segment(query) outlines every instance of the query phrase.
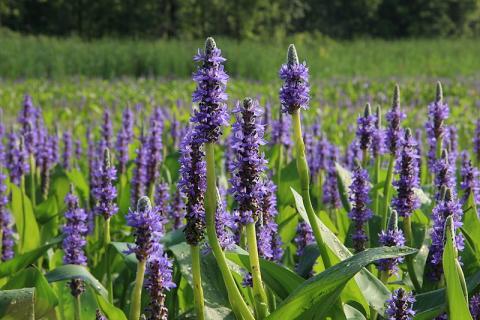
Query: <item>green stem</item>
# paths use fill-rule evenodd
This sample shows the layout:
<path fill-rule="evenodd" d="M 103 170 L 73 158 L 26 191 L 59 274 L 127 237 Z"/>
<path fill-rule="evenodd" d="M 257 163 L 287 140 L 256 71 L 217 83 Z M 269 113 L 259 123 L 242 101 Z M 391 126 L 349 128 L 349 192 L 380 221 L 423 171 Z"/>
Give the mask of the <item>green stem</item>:
<path fill-rule="evenodd" d="M 205 144 L 207 172 L 207 185 L 205 201 L 206 220 L 206 224 L 208 239 L 211 248 L 218 265 L 221 271 L 222 275 L 227 291 L 232 310 L 239 319 L 250 320 L 254 320 L 254 318 L 240 293 L 239 289 L 237 287 L 234 279 L 228 267 L 226 259 L 218 240 L 215 227 L 215 217 L 217 202 L 217 193 L 216 186 L 214 144 L 212 143 Z"/>
<path fill-rule="evenodd" d="M 381 160 L 381 156 L 377 155 L 375 159 L 374 179 L 374 182 L 377 187 L 374 193 L 374 211 L 376 215 L 380 215 L 379 209 L 380 195 L 378 185 L 380 182 L 380 176 Z"/>
<path fill-rule="evenodd" d="M 250 223 L 246 225 L 247 242 L 249 254 L 250 264 L 252 276 L 253 287 L 255 307 L 258 319 L 263 319 L 267 317 L 269 313 L 268 308 L 268 301 L 266 293 L 262 282 L 259 259 L 257 245 L 256 232 L 254 223 Z"/>
<path fill-rule="evenodd" d="M 388 214 L 388 210 L 390 202 L 391 194 L 391 186 L 393 178 L 393 171 L 395 160 L 395 156 L 396 155 L 392 154 L 390 156 L 387 174 L 384 186 L 384 203 L 382 215 L 382 230 L 386 230 L 387 228 Z"/>
<path fill-rule="evenodd" d="M 369 157 L 368 150 L 369 149 L 363 149 L 362 152 L 362 166 L 365 170 L 367 168 L 368 164 Z"/>
<path fill-rule="evenodd" d="M 192 264 L 192 271 L 194 288 L 194 298 L 196 314 L 196 319 L 203 320 L 205 319 L 205 315 L 204 298 L 201 277 L 200 253 L 200 249 L 198 245 L 190 245 L 191 252 Z"/>
<path fill-rule="evenodd" d="M 26 234 L 26 224 L 27 224 L 26 220 L 26 216 L 25 201 L 26 203 L 25 194 L 25 180 L 23 176 L 22 175 L 20 184 L 21 188 L 21 194 L 22 210 L 22 214 L 23 226 L 22 230 L 21 239 L 20 253 L 24 253 L 24 249 Z"/>
<path fill-rule="evenodd" d="M 387 285 L 389 277 L 389 272 L 387 271 L 381 271 L 380 274 L 380 280 L 386 285 Z"/>
<path fill-rule="evenodd" d="M 35 161 L 33 155 L 30 155 L 30 172 L 29 176 L 30 180 L 30 197 L 32 204 L 32 208 L 35 209 L 36 203 L 36 199 L 35 172 Z"/>
<path fill-rule="evenodd" d="M 110 218 L 109 218 L 104 221 L 104 243 L 105 253 L 107 256 L 107 263 L 106 267 L 107 275 L 107 281 L 108 299 L 110 303 L 113 303 L 113 286 L 111 272 L 111 265 L 109 251 L 109 245 L 111 241 L 110 234 Z"/>
<path fill-rule="evenodd" d="M 414 256 L 409 254 L 406 258 L 407 265 L 407 269 L 416 292 L 420 292 L 421 288 L 417 278 L 414 266 Z M 404 218 L 404 231 L 406 239 L 407 245 L 408 246 L 413 248 L 414 246 L 413 240 L 413 236 L 411 224 L 411 216 L 410 218 L 409 216 Z"/>
<path fill-rule="evenodd" d="M 80 295 L 76 295 L 78 296 L 74 297 L 74 319 L 76 320 L 80 320 L 82 319 L 81 314 L 81 304 Z"/>
<path fill-rule="evenodd" d="M 277 166 L 277 188 L 280 186 L 281 182 L 281 173 L 283 165 L 283 158 L 284 148 L 282 143 L 280 143 L 279 146 L 279 154 Z"/>
<path fill-rule="evenodd" d="M 325 268 L 332 266 L 325 243 L 322 236 L 314 209 L 313 208 L 311 201 L 309 189 L 310 178 L 308 165 L 305 153 L 305 147 L 302 134 L 300 115 L 298 110 L 292 114 L 294 137 L 294 141 L 296 148 L 296 155 L 297 169 L 301 186 L 301 193 L 306 211 L 315 239 L 319 248 L 321 257 Z"/>
<path fill-rule="evenodd" d="M 129 320 L 137 320 L 140 318 L 141 310 L 141 298 L 142 290 L 144 279 L 144 275 L 146 267 L 146 260 L 140 260 L 137 264 L 137 268 L 135 284 L 134 288 L 132 292 L 130 310 L 129 316 Z"/>

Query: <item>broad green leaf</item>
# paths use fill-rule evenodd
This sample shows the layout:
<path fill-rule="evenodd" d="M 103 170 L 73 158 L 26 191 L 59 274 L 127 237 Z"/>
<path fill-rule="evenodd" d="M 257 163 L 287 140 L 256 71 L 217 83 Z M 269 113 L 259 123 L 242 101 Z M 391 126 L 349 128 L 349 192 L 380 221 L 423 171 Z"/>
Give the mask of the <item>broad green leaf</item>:
<path fill-rule="evenodd" d="M 69 180 L 75 187 L 77 191 L 79 196 L 82 200 L 82 201 L 86 206 L 88 203 L 89 195 L 90 191 L 89 186 L 82 172 L 75 168 L 74 168 L 70 171 L 65 172 L 65 173 Z"/>
<path fill-rule="evenodd" d="M 365 317 L 360 311 L 353 307 L 348 304 L 344 304 L 344 312 L 347 319 L 348 320 L 363 320 L 367 319 Z"/>
<path fill-rule="evenodd" d="M 348 196 L 348 188 L 351 184 L 352 178 L 351 173 L 340 165 L 339 163 L 335 163 L 335 165 L 337 173 L 337 183 L 342 204 L 345 210 L 348 212 L 351 210 L 351 205 Z"/>
<path fill-rule="evenodd" d="M 310 308 L 317 305 L 323 305 L 322 314 L 326 314 L 337 298 L 343 288 L 352 277 L 369 264 L 380 259 L 392 258 L 407 255 L 416 252 L 416 250 L 408 247 L 381 247 L 377 248 L 368 249 L 337 264 L 310 279 L 306 281 L 298 288 L 270 315 L 269 319 L 277 319 L 281 317 L 285 319 L 301 319 Z"/>
<path fill-rule="evenodd" d="M 111 242 L 109 246 L 109 250 L 111 250 L 111 253 L 116 252 L 125 260 L 125 262 L 132 272 L 136 271 L 138 261 L 135 255 L 136 254 L 128 254 L 124 253 L 128 250 L 128 244 L 130 243 L 122 242 Z M 133 247 L 133 244 L 129 244 L 132 245 Z"/>
<path fill-rule="evenodd" d="M 167 233 L 161 238 L 160 242 L 164 244 L 167 248 L 185 241 L 185 235 L 183 231 L 183 229 L 176 229 L 178 230 L 173 230 Z"/>
<path fill-rule="evenodd" d="M 35 318 L 34 294 L 35 290 L 34 288 L 23 288 L 25 289 L 8 290 L 4 290 L 0 291 L 0 318 L 3 320 L 34 320 Z"/>
<path fill-rule="evenodd" d="M 95 295 L 99 308 L 105 316 L 109 319 L 122 320 L 126 320 L 127 318 L 122 310 L 121 310 L 113 305 L 105 298 L 101 295 L 95 292 Z"/>
<path fill-rule="evenodd" d="M 302 276 L 302 277 L 307 278 L 309 275 L 320 254 L 320 252 L 317 245 L 315 244 L 310 244 L 312 245 L 307 245 L 304 249 L 303 253 L 299 260 L 298 264 L 296 268 L 296 272 Z"/>
<path fill-rule="evenodd" d="M 357 298 L 358 302 L 363 304 L 362 297 L 375 310 L 380 314 L 384 314 L 384 303 L 390 296 L 390 290 L 375 276 L 366 269 L 362 269 L 354 278 L 357 285 L 358 285 L 359 289 L 363 296 Z M 352 254 L 326 226 L 317 218 L 317 222 L 319 226 L 322 236 L 325 242 L 337 259 L 344 260 L 352 256 Z M 291 188 L 298 211 L 304 220 L 309 223 L 303 204 L 303 200 L 300 194 L 299 194 L 292 188 Z"/>
<path fill-rule="evenodd" d="M 40 244 L 40 233 L 36 218 L 34 214 L 31 202 L 27 195 L 20 188 L 13 184 L 11 184 L 12 198 L 12 213 L 14 217 L 17 230 L 19 237 L 19 249 L 20 253 L 26 252 L 37 248 Z"/>
<path fill-rule="evenodd" d="M 81 279 L 87 283 L 100 294 L 106 298 L 108 294 L 107 291 L 99 281 L 88 271 L 86 267 L 78 265 L 62 265 L 44 275 L 49 282 L 54 282 L 66 280 L 77 279 Z"/>
<path fill-rule="evenodd" d="M 446 284 L 446 290 L 448 310 L 449 319 L 454 320 L 472 320 L 469 310 L 468 301 L 468 297 L 464 291 L 463 281 L 464 281 L 462 270 L 459 266 L 457 250 L 455 246 L 455 232 L 453 228 L 453 219 L 450 215 L 447 219 L 445 228 L 446 234 L 446 241 L 442 260 L 444 273 Z"/>
<path fill-rule="evenodd" d="M 53 239 L 49 242 L 45 243 L 45 245 L 31 251 L 16 256 L 12 259 L 7 261 L 0 264 L 0 278 L 5 277 L 11 275 L 20 270 L 33 263 L 49 249 L 62 241 L 61 237 Z"/>
<path fill-rule="evenodd" d="M 2 290 L 6 290 L 26 288 L 35 288 L 35 317 L 40 318 L 52 310 L 58 303 L 58 299 L 55 293 L 42 273 L 37 268 L 27 268 L 13 275 L 2 289 Z"/>

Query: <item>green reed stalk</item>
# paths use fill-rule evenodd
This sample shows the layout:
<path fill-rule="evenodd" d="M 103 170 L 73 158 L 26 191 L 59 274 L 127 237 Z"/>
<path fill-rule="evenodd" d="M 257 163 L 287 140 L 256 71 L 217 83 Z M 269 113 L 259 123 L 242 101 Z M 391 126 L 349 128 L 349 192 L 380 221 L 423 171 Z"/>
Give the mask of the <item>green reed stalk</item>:
<path fill-rule="evenodd" d="M 142 290 L 144 279 L 144 275 L 146 267 L 146 260 L 140 260 L 137 264 L 136 279 L 134 288 L 132 292 L 131 303 L 130 307 L 129 320 L 139 320 L 141 312 L 141 298 Z"/>
<path fill-rule="evenodd" d="M 387 174 L 384 186 L 384 203 L 382 215 L 382 225 L 381 225 L 383 230 L 386 230 L 387 226 L 388 216 L 388 210 L 391 198 L 392 192 L 392 188 L 391 188 L 393 177 L 393 172 L 395 161 L 395 154 L 390 153 L 390 156 Z"/>
<path fill-rule="evenodd" d="M 192 272 L 194 288 L 193 287 L 194 295 L 194 300 L 196 315 L 196 319 L 203 320 L 205 319 L 205 313 L 204 298 L 201 277 L 200 251 L 200 247 L 197 245 L 191 245 L 190 247 L 192 262 Z"/>

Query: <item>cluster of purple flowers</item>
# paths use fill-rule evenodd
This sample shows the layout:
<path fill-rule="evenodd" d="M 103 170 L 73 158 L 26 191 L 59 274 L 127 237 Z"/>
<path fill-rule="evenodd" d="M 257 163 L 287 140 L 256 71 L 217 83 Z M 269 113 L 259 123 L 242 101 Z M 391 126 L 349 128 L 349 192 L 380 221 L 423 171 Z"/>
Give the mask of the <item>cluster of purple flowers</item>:
<path fill-rule="evenodd" d="M 396 155 L 397 152 L 402 142 L 403 136 L 402 130 L 400 125 L 402 121 L 406 118 L 406 114 L 400 110 L 400 90 L 398 85 L 396 85 L 394 91 L 392 106 L 390 111 L 386 113 L 386 118 L 388 125 L 386 132 L 386 136 L 385 141 L 387 147 L 391 155 Z"/>
<path fill-rule="evenodd" d="M 473 199 L 476 204 L 480 204 L 480 182 L 479 178 L 480 174 L 478 168 L 474 167 L 471 162 L 469 155 L 467 151 L 463 151 L 461 154 L 462 164 L 460 174 L 461 172 L 461 181 L 460 186 L 463 191 L 462 204 L 466 203 L 471 195 L 473 196 Z"/>
<path fill-rule="evenodd" d="M 291 128 L 291 117 L 282 115 L 284 113 L 280 113 L 279 118 L 272 121 L 271 129 L 270 142 L 272 144 L 277 144 L 282 145 L 285 149 L 287 153 L 291 148 L 293 144 L 291 137 L 290 126 Z"/>
<path fill-rule="evenodd" d="M 415 303 L 415 299 L 411 292 L 406 292 L 403 288 L 399 288 L 393 292 L 390 298 L 386 302 L 386 308 L 385 313 L 388 320 L 411 320 L 415 315 L 413 308 L 413 304 Z"/>
<path fill-rule="evenodd" d="M 448 104 L 444 103 L 443 98 L 443 94 L 442 87 L 439 81 L 437 84 L 437 89 L 435 101 L 428 105 L 428 120 L 425 126 L 428 140 L 429 147 L 428 156 L 428 166 L 434 169 L 436 160 L 437 143 L 443 139 L 446 129 L 444 123 L 449 115 L 449 109 Z"/>
<path fill-rule="evenodd" d="M 385 132 L 382 128 L 381 125 L 381 111 L 380 106 L 377 106 L 375 114 L 375 120 L 374 127 L 375 125 L 375 130 L 372 137 L 372 141 L 370 149 L 374 158 L 384 154 L 386 152 L 386 148 L 385 139 L 386 139 Z"/>
<path fill-rule="evenodd" d="M 334 145 L 328 143 L 325 154 L 327 159 L 326 160 L 325 168 L 326 174 L 326 178 L 323 185 L 323 203 L 329 208 L 334 209 L 340 207 L 340 197 L 338 189 L 338 182 L 337 171 L 335 165 L 335 163 L 339 161 L 339 152 L 338 148 Z"/>
<path fill-rule="evenodd" d="M 140 144 L 136 151 L 137 156 L 134 161 L 135 166 L 133 170 L 131 182 L 131 203 L 136 203 L 141 196 L 146 194 L 147 180 L 148 153 L 148 145 L 145 137 L 142 131 L 139 140 L 140 140 Z"/>
<path fill-rule="evenodd" d="M 397 211 L 393 210 L 390 217 L 387 230 L 383 230 L 379 235 L 379 243 L 383 246 L 393 247 L 397 246 L 401 246 L 405 245 L 405 238 L 401 229 L 398 229 L 398 218 Z M 377 267 L 380 271 L 384 271 L 388 272 L 389 276 L 395 274 L 398 270 L 398 265 L 404 261 L 403 257 L 397 257 L 399 258 L 382 259 L 377 262 Z"/>
<path fill-rule="evenodd" d="M 300 258 L 303 254 L 304 250 L 307 245 L 315 243 L 315 241 L 312 230 L 310 226 L 307 222 L 303 221 L 302 221 L 298 223 L 296 231 L 296 236 L 294 240 L 294 242 L 296 246 L 296 255 Z"/>
<path fill-rule="evenodd" d="M 110 160 L 110 155 L 108 149 L 105 149 L 104 152 L 103 162 L 101 167 L 95 171 L 95 175 L 96 185 L 95 189 L 93 190 L 93 194 L 96 200 L 96 204 L 94 210 L 97 215 L 100 215 L 106 220 L 118 212 L 118 207 L 115 202 L 117 191 L 113 183 L 116 179 L 116 169 L 111 165 Z"/>
<path fill-rule="evenodd" d="M 1 238 L 0 240 L 1 244 L 0 261 L 6 261 L 12 259 L 14 255 L 14 241 L 13 237 L 14 233 L 12 227 L 11 215 L 7 208 L 8 202 L 8 196 L 6 195 L 7 187 L 5 183 L 6 176 L 0 172 L 0 222 Z"/>
<path fill-rule="evenodd" d="M 359 117 L 357 121 L 357 130 L 356 134 L 359 144 L 360 149 L 365 151 L 371 148 L 373 140 L 374 135 L 377 130 L 376 127 L 376 123 L 377 119 L 375 115 L 372 114 L 370 104 L 367 103 L 364 111 L 364 115 Z"/>
<path fill-rule="evenodd" d="M 450 165 L 449 160 L 448 152 L 444 149 L 441 154 L 441 158 L 436 160 L 434 165 L 435 179 L 434 181 L 436 189 L 435 199 L 439 200 L 441 196 L 441 192 L 442 188 L 449 188 L 455 195 L 456 186 L 455 167 Z"/>
<path fill-rule="evenodd" d="M 6 156 L 6 165 L 9 170 L 10 176 L 10 181 L 19 186 L 23 177 L 30 171 L 30 166 L 28 160 L 28 154 L 24 146 L 24 142 L 23 137 L 18 138 L 17 134 L 12 131 L 7 135 L 8 142 Z"/>

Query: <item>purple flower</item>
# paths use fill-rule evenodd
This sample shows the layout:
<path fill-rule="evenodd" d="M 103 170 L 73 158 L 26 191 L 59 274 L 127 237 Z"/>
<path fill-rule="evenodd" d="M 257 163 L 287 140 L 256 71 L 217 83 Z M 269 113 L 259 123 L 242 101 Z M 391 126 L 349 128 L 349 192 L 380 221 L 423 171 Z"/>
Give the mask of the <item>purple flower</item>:
<path fill-rule="evenodd" d="M 417 129 L 415 132 L 415 141 L 417 142 L 416 151 L 417 149 L 418 161 L 419 175 L 419 179 L 421 178 L 422 164 L 422 156 L 423 152 L 422 147 L 422 131 L 421 129 Z"/>
<path fill-rule="evenodd" d="M 169 187 L 167 183 L 157 183 L 155 187 L 154 199 L 155 207 L 157 211 L 162 217 L 167 218 L 168 210 L 168 204 L 170 196 L 169 189 Z"/>
<path fill-rule="evenodd" d="M 105 149 L 104 154 L 104 160 L 102 166 L 95 171 L 96 188 L 93 190 L 93 194 L 96 200 L 96 204 L 94 210 L 97 215 L 101 215 L 106 220 L 118 212 L 118 208 L 115 202 L 117 195 L 117 191 L 114 185 L 114 181 L 116 180 L 116 169 L 111 165 L 110 160 L 110 155 L 108 149 Z"/>
<path fill-rule="evenodd" d="M 435 174 L 435 178 L 434 182 L 437 190 L 435 197 L 436 201 L 440 199 L 441 193 L 442 188 L 450 188 L 454 194 L 456 186 L 456 180 L 455 173 L 452 167 L 449 163 L 448 151 L 442 150 L 441 158 L 435 161 L 434 170 Z"/>
<path fill-rule="evenodd" d="M 86 244 L 86 236 L 88 231 L 87 224 L 87 216 L 86 211 L 79 207 L 78 199 L 73 192 L 73 186 L 70 186 L 70 192 L 66 195 L 65 200 L 67 210 L 64 215 L 66 220 L 66 223 L 63 228 L 63 233 L 65 237 L 62 245 L 64 252 L 63 262 L 66 264 L 87 265 L 87 258 L 84 251 L 84 248 Z M 78 296 L 85 290 L 82 281 L 79 279 L 73 279 L 70 283 L 71 292 L 74 297 Z"/>
<path fill-rule="evenodd" d="M 102 141 L 101 150 L 108 147 L 109 151 L 113 149 L 113 145 L 112 141 L 113 137 L 113 129 L 112 125 L 111 114 L 109 109 L 105 109 L 103 116 L 101 130 L 101 138 L 102 136 L 101 143 Z"/>
<path fill-rule="evenodd" d="M 162 247 L 159 241 L 163 233 L 163 227 L 161 219 L 156 210 L 152 209 L 150 201 L 148 197 L 142 196 L 139 200 L 135 211 L 130 210 L 126 217 L 127 225 L 134 228 L 135 246 L 130 246 L 126 253 L 134 253 L 139 261 L 145 261 L 154 254 L 161 252 Z"/>
<path fill-rule="evenodd" d="M 477 163 L 480 163 L 480 117 L 476 122 L 473 140 L 473 147 Z"/>
<path fill-rule="evenodd" d="M 37 113 L 33 104 L 31 96 L 25 94 L 23 103 L 23 107 L 19 115 L 18 120 L 19 124 L 21 125 L 20 134 L 23 137 L 24 141 L 25 148 L 28 154 L 34 154 L 36 146 L 36 139 L 37 137 L 35 127 L 36 120 L 35 118 Z"/>
<path fill-rule="evenodd" d="M 479 170 L 473 166 L 467 151 L 463 151 L 461 154 L 462 161 L 461 172 L 461 181 L 460 186 L 464 193 L 462 199 L 462 204 L 466 203 L 471 194 L 473 195 L 473 198 L 476 204 L 480 204 L 480 189 Z"/>
<path fill-rule="evenodd" d="M 357 165 L 353 172 L 352 182 L 349 188 L 350 189 L 349 198 L 352 204 L 352 208 L 348 215 L 352 221 L 354 229 L 352 237 L 355 252 L 359 252 L 365 250 L 365 245 L 368 240 L 368 235 L 366 234 L 364 229 L 365 225 L 372 216 L 372 212 L 369 207 L 370 200 L 369 196 L 370 186 L 368 172 Z"/>
<path fill-rule="evenodd" d="M 229 118 L 226 108 L 227 93 L 225 93 L 228 75 L 225 73 L 223 63 L 226 59 L 221 56 L 221 50 L 217 48 L 213 38 L 207 38 L 205 45 L 205 49 L 202 53 L 199 48 L 197 55 L 194 57 L 194 61 L 202 63 L 193 76 L 193 80 L 197 83 L 197 87 L 193 94 L 192 101 L 198 103 L 198 110 L 194 110 L 191 122 L 195 124 L 195 139 L 202 143 L 212 143 L 217 142 L 221 132 L 221 127 L 227 125 Z"/>
<path fill-rule="evenodd" d="M 232 140 L 232 148 L 235 154 L 235 158 L 233 162 L 234 169 L 232 178 L 230 180 L 232 187 L 230 191 L 238 205 L 237 210 L 240 216 L 240 223 L 244 225 L 256 222 L 261 212 L 259 200 L 262 194 L 261 190 L 262 184 L 260 180 L 260 176 L 266 167 L 266 162 L 259 150 L 260 146 L 264 144 L 263 136 L 264 128 L 259 122 L 259 118 L 262 113 L 257 101 L 247 97 L 242 103 L 238 103 L 234 112 L 236 115 L 236 121 L 232 128 L 233 139 Z"/>
<path fill-rule="evenodd" d="M 242 287 L 247 288 L 252 288 L 253 286 L 253 281 L 252 274 L 249 272 L 246 272 L 242 281 Z"/>
<path fill-rule="evenodd" d="M 95 320 L 108 320 L 101 312 L 98 308 L 96 311 L 96 313 Z"/>
<path fill-rule="evenodd" d="M 428 120 L 425 126 L 429 145 L 428 160 L 428 164 L 430 168 L 434 168 L 435 166 L 437 142 L 444 138 L 445 130 L 444 121 L 448 118 L 449 114 L 449 109 L 448 104 L 443 102 L 443 95 L 442 88 L 440 82 L 437 82 L 437 88 L 436 97 L 435 101 L 428 105 Z"/>
<path fill-rule="evenodd" d="M 25 175 L 30 171 L 30 167 L 28 161 L 28 155 L 24 147 L 23 136 L 19 140 L 16 134 L 13 131 L 8 134 L 8 141 L 6 159 L 6 166 L 9 170 L 10 174 L 10 181 L 16 185 L 19 186 L 24 175 Z"/>
<path fill-rule="evenodd" d="M 223 188 L 219 188 L 217 194 L 217 202 L 218 204 L 216 210 L 215 221 L 216 233 L 221 247 L 225 250 L 229 250 L 234 248 L 235 242 L 234 234 L 231 230 L 232 225 L 234 222 L 231 215 L 226 209 L 227 207 L 225 191 Z"/>
<path fill-rule="evenodd" d="M 327 157 L 326 166 L 326 177 L 323 186 L 323 202 L 327 207 L 332 209 L 341 207 L 340 196 L 338 190 L 338 181 L 337 172 L 335 164 L 338 160 L 339 156 L 339 151 L 337 147 L 333 145 L 328 144 L 326 152 Z"/>
<path fill-rule="evenodd" d="M 119 165 L 119 174 L 122 174 L 126 172 L 126 169 L 127 163 L 129 159 L 129 145 L 127 133 L 124 129 L 120 129 L 117 134 L 117 138 L 115 146 L 115 148 Z"/>
<path fill-rule="evenodd" d="M 391 296 L 386 302 L 386 308 L 385 313 L 388 320 L 410 320 L 414 318 L 415 312 L 413 309 L 413 304 L 415 303 L 415 299 L 411 292 L 407 292 L 402 288 L 398 288 L 400 289 L 395 290 Z"/>
<path fill-rule="evenodd" d="M 412 136 L 410 129 L 405 130 L 405 135 L 399 157 L 396 162 L 395 173 L 399 175 L 398 179 L 393 182 L 393 184 L 396 188 L 398 194 L 392 200 L 392 206 L 398 213 L 399 217 L 409 217 L 415 209 L 419 208 L 420 202 L 413 189 L 420 187 L 418 173 L 418 154 L 416 148 L 417 143 Z"/>
<path fill-rule="evenodd" d="M 303 221 L 302 221 L 298 223 L 296 231 L 296 235 L 294 241 L 297 250 L 295 255 L 300 258 L 303 254 L 305 247 L 309 245 L 314 243 L 315 241 L 312 230 L 310 226 L 307 222 Z"/>
<path fill-rule="evenodd" d="M 379 236 L 379 243 L 383 246 L 393 247 L 394 246 L 401 246 L 405 245 L 405 238 L 401 229 L 398 229 L 398 216 L 396 211 L 393 209 L 389 219 L 388 228 L 385 232 L 383 229 Z M 398 271 L 398 264 L 403 262 L 403 256 L 398 258 L 386 259 L 382 259 L 377 262 L 377 266 L 378 270 L 383 271 L 387 271 L 390 276 L 394 274 Z"/>
<path fill-rule="evenodd" d="M 64 147 L 62 157 L 62 164 L 65 170 L 70 170 L 71 168 L 71 161 L 73 149 L 72 140 L 72 136 L 70 131 L 67 131 L 63 132 L 63 145 Z"/>
<path fill-rule="evenodd" d="M 449 162 L 452 167 L 452 171 L 455 172 L 456 170 L 456 166 L 458 155 L 458 137 L 457 128 L 454 126 L 447 126 L 446 128 L 445 135 L 443 141 L 443 148 L 447 150 L 448 150 L 449 160 Z"/>
<path fill-rule="evenodd" d="M 281 112 L 278 120 L 273 120 L 272 123 L 271 140 L 271 144 L 280 144 L 285 148 L 287 152 L 292 147 L 293 143 L 291 139 L 291 133 L 290 129 L 291 125 L 291 117 L 285 116 Z"/>
<path fill-rule="evenodd" d="M 386 114 L 386 119 L 388 123 L 386 134 L 386 143 L 387 147 L 392 155 L 395 155 L 398 149 L 402 142 L 403 134 L 400 126 L 403 119 L 407 118 L 406 117 L 405 113 L 401 112 L 400 107 L 400 90 L 398 85 L 396 85 L 394 90 L 392 106 L 391 110 Z"/>
<path fill-rule="evenodd" d="M 163 123 L 159 121 L 154 118 L 152 118 L 150 122 L 150 127 L 148 139 L 148 153 L 147 176 L 147 180 L 152 182 L 156 180 L 159 176 L 159 167 L 161 163 L 163 155 L 162 133 L 163 129 Z"/>
<path fill-rule="evenodd" d="M 375 131 L 373 132 L 372 141 L 370 148 L 371 151 L 374 158 L 379 157 L 377 156 L 382 155 L 386 152 L 385 137 L 385 131 L 382 129 L 381 124 L 381 111 L 380 106 L 377 106 L 375 116 Z"/>
<path fill-rule="evenodd" d="M 345 160 L 346 167 L 352 170 L 354 169 L 355 165 L 356 162 L 360 162 L 362 159 L 362 154 L 359 146 L 359 142 L 355 139 L 348 147 L 346 151 Z"/>
<path fill-rule="evenodd" d="M 127 143 L 131 143 L 133 141 L 134 135 L 133 129 L 134 127 L 134 117 L 133 113 L 131 109 L 127 107 L 127 108 L 124 109 L 122 116 L 122 130 L 120 131 L 124 131 L 126 137 Z"/>
<path fill-rule="evenodd" d="M 174 198 L 173 196 L 173 201 L 170 208 L 170 218 L 172 222 L 172 228 L 175 230 L 182 228 L 184 225 L 185 211 L 186 209 L 184 201 L 184 196 L 182 192 L 181 192 L 178 187 L 175 191 Z"/>
<path fill-rule="evenodd" d="M 147 319 L 164 320 L 168 320 L 168 309 L 165 302 L 166 296 L 165 292 L 177 286 L 172 280 L 172 263 L 165 254 L 157 253 L 150 258 L 147 263 L 146 273 L 146 277 L 144 285 L 150 297 L 150 301 L 148 306 L 146 309 L 148 315 Z"/>
<path fill-rule="evenodd" d="M 439 280 L 443 274 L 442 259 L 444 247 L 445 227 L 446 217 L 453 216 L 453 228 L 455 230 L 462 226 L 462 220 L 463 212 L 459 201 L 455 198 L 450 189 L 446 189 L 443 193 L 443 197 L 438 200 L 437 203 L 432 212 L 433 226 L 431 232 L 431 237 L 432 241 L 429 254 L 428 261 L 431 268 L 431 277 L 435 280 Z M 462 235 L 458 234 L 455 238 L 455 242 L 458 250 L 462 251 L 464 247 L 464 240 Z"/>
<path fill-rule="evenodd" d="M 82 149 L 81 141 L 80 139 L 76 139 L 74 145 L 74 150 L 75 158 L 79 161 L 81 160 L 82 152 L 83 154 Z"/>
<path fill-rule="evenodd" d="M 470 299 L 469 308 L 473 320 L 480 320 L 480 296 L 479 294 L 475 294 L 477 295 L 473 295 Z"/>
<path fill-rule="evenodd" d="M 205 220 L 204 195 L 206 190 L 206 165 L 204 159 L 205 155 L 201 144 L 194 137 L 195 131 L 191 130 L 184 138 L 181 144 L 180 173 L 180 179 L 178 183 L 179 189 L 185 194 L 187 199 L 186 206 L 186 217 L 187 223 L 184 231 L 188 245 L 198 245 L 203 239 L 206 225 Z"/>
<path fill-rule="evenodd" d="M 41 188 L 44 199 L 48 197 L 50 181 L 50 171 L 53 165 L 53 156 L 52 152 L 53 144 L 53 137 L 45 134 L 42 137 L 42 141 L 39 141 L 39 145 L 37 147 L 37 165 L 40 169 L 41 181 Z"/>
<path fill-rule="evenodd" d="M 148 145 L 142 132 L 139 139 L 141 144 L 136 151 L 137 156 L 134 161 L 135 166 L 133 170 L 131 182 L 131 202 L 136 203 L 140 197 L 146 194 L 147 178 L 148 152 Z"/>
<path fill-rule="evenodd" d="M 375 125 L 377 120 L 375 115 L 372 115 L 371 108 L 368 102 L 365 108 L 364 115 L 359 117 L 357 121 L 357 130 L 356 134 L 359 144 L 360 150 L 367 150 L 371 147 L 374 135 L 376 131 Z"/>
<path fill-rule="evenodd" d="M 0 261 L 4 262 L 13 258 L 14 256 L 14 252 L 13 250 L 14 246 L 13 231 L 11 217 L 10 213 L 7 208 L 8 204 L 8 196 L 6 195 L 7 187 L 5 183 L 6 176 L 0 172 L 0 228 L 2 231 L 2 238 L 0 239 L 1 243 Z"/>
<path fill-rule="evenodd" d="M 333 150 L 325 134 L 321 134 L 320 138 L 317 143 L 315 149 L 316 157 L 315 155 L 315 160 L 317 164 L 318 170 L 327 170 L 327 169 L 329 165 L 330 152 Z M 338 150 L 335 150 L 336 154 L 335 153 L 335 158 L 338 158 Z"/>
<path fill-rule="evenodd" d="M 279 72 L 280 79 L 284 81 L 279 93 L 282 112 L 292 114 L 301 108 L 306 109 L 308 108 L 310 87 L 308 82 L 309 78 L 309 74 L 308 69 L 305 63 L 300 64 L 294 44 L 290 44 L 288 48 L 287 63 L 282 65 Z"/>

